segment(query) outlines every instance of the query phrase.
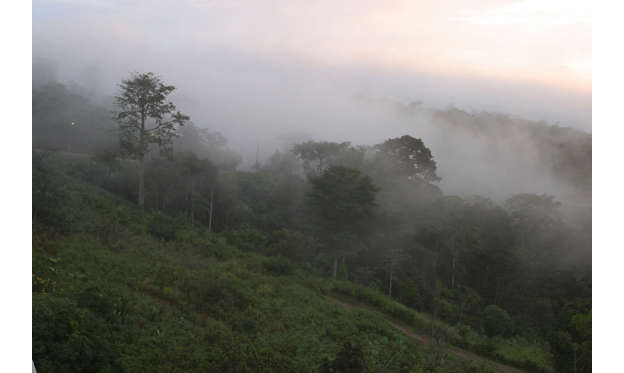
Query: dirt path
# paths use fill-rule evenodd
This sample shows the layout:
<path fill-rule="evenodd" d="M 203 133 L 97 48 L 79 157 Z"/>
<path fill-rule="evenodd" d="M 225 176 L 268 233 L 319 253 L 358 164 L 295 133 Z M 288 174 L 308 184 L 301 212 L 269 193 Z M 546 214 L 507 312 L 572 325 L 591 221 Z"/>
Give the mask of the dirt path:
<path fill-rule="evenodd" d="M 350 310 L 354 308 L 366 309 L 366 310 L 374 312 L 382 316 L 390 325 L 399 330 L 409 337 L 427 345 L 432 343 L 431 337 L 425 334 L 416 332 L 411 328 L 402 322 L 395 320 L 368 306 L 359 304 L 353 304 L 341 297 L 332 294 L 327 297 L 342 306 L 346 310 Z M 450 353 L 461 358 L 478 362 L 483 363 L 500 372 L 507 373 L 523 373 L 523 370 L 500 363 L 480 356 L 466 350 L 461 349 L 457 347 L 451 346 L 448 349 Z"/>

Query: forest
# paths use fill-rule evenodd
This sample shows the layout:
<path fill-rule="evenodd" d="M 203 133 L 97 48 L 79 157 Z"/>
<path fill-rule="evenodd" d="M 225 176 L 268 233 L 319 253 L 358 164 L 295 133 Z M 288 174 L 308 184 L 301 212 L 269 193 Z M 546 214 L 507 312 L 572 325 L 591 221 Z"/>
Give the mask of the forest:
<path fill-rule="evenodd" d="M 203 127 L 168 98 L 176 88 L 154 73 L 135 73 L 120 80 L 116 96 L 105 104 L 73 85 L 50 81 L 32 88 L 33 361 L 40 372 L 190 372 L 477 372 L 506 371 L 591 373 L 592 340 L 591 199 L 591 135 L 573 129 L 486 112 L 470 113 L 456 109 L 428 110 L 435 131 L 469 133 L 486 141 L 522 137 L 530 140 L 557 185 L 566 185 L 565 194 L 497 191 L 505 198 L 444 193 L 441 160 L 417 126 L 401 136 L 387 136 L 367 145 L 317 138 L 281 137 L 282 147 L 261 158 L 257 153 L 270 147 L 259 143 L 253 160 L 244 165 L 244 156 L 216 129 Z M 397 116 L 421 115 L 423 108 L 418 104 L 395 106 Z M 402 325 L 427 339 L 421 342 L 392 325 Z M 488 165 L 456 165 L 471 170 Z"/>

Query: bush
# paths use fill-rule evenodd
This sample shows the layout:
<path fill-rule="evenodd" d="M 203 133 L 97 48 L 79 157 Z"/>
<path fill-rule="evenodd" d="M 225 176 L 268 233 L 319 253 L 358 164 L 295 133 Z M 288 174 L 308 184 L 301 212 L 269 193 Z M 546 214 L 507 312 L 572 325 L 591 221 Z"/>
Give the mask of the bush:
<path fill-rule="evenodd" d="M 509 334 L 512 328 L 512 321 L 509 315 L 506 311 L 499 307 L 495 305 L 490 305 L 484 308 L 482 321 L 484 330 L 486 334 L 490 337 L 499 335 L 504 336 Z"/>
<path fill-rule="evenodd" d="M 294 260 L 301 261 L 311 257 L 315 252 L 317 245 L 313 238 L 300 232 L 285 229 L 281 229 L 272 233 L 272 244 L 264 250 L 267 255 L 284 256 L 288 257 Z"/>
<path fill-rule="evenodd" d="M 289 260 L 283 257 L 272 257 L 265 261 L 263 265 L 266 271 L 272 274 L 277 275 L 291 275 L 294 271 L 293 267 Z"/>
<path fill-rule="evenodd" d="M 176 239 L 176 231 L 177 225 L 175 219 L 167 215 L 160 212 L 156 212 L 151 214 L 148 224 L 148 230 L 151 235 L 155 237 L 166 241 L 170 241 Z"/>
<path fill-rule="evenodd" d="M 348 282 L 340 281 L 334 281 L 331 290 L 354 298 L 368 305 L 376 307 L 381 311 L 393 317 L 406 323 L 420 331 L 429 331 L 431 327 L 431 318 L 389 298 L 377 291 L 359 286 Z M 455 342 L 460 336 L 453 330 L 440 322 L 436 321 L 436 325 L 447 340 Z"/>
<path fill-rule="evenodd" d="M 105 170 L 100 165 L 89 159 L 75 159 L 71 164 L 69 169 L 68 174 L 81 180 L 88 183 L 93 184 L 100 185 L 103 178 L 105 174 Z"/>
<path fill-rule="evenodd" d="M 443 299 L 440 299 L 436 302 L 438 303 L 439 311 L 440 318 L 445 321 L 453 323 L 457 321 L 458 315 L 458 311 L 456 306 L 447 300 Z"/>
<path fill-rule="evenodd" d="M 228 243 L 239 248 L 240 249 L 246 251 L 260 251 L 266 247 L 268 240 L 267 235 L 261 231 L 252 227 L 244 226 L 241 228 L 228 231 L 225 235 Z"/>
<path fill-rule="evenodd" d="M 32 159 L 32 211 L 33 223 L 42 223 L 60 232 L 66 232 L 68 229 L 68 220 L 65 211 L 65 202 L 68 197 L 60 184 L 54 179 L 51 171 L 45 163 L 44 155 L 33 152 Z"/>
<path fill-rule="evenodd" d="M 39 371 L 120 371 L 116 365 L 117 355 L 114 342 L 106 337 L 110 335 L 109 328 L 106 322 L 89 311 L 79 307 L 72 301 L 43 294 L 33 293 L 32 314 L 32 338 L 33 342 L 32 351 L 33 360 Z"/>
<path fill-rule="evenodd" d="M 92 160 L 106 169 L 107 175 L 109 177 L 115 172 L 121 169 L 121 163 L 119 159 L 116 151 L 109 149 L 105 149 L 105 150 L 97 152 L 92 156 Z"/>
<path fill-rule="evenodd" d="M 413 280 L 409 280 L 404 283 L 399 285 L 398 289 L 399 299 L 402 303 L 414 309 L 422 311 L 423 307 L 423 297 L 420 289 L 417 283 Z"/>
<path fill-rule="evenodd" d="M 81 292 L 78 296 L 77 300 L 78 306 L 88 309 L 95 314 L 110 322 L 115 318 L 114 313 L 114 305 L 111 299 L 101 292 L 96 286 L 92 288 L 89 288 Z"/>
<path fill-rule="evenodd" d="M 352 346 L 349 342 L 345 342 L 343 348 L 337 355 L 335 359 L 331 362 L 327 360 L 324 362 L 319 371 L 323 373 L 342 372 L 347 373 L 360 373 L 365 371 L 365 361 L 363 351 L 357 346 Z"/>

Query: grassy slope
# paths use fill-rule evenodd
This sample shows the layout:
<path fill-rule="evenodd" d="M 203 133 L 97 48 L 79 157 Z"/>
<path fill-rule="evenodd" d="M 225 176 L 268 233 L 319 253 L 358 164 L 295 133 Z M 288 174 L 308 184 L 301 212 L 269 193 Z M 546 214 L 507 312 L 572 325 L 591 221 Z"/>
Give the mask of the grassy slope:
<path fill-rule="evenodd" d="M 364 311 L 346 312 L 321 294 L 328 284 L 322 279 L 310 277 L 296 267 L 290 274 L 280 274 L 270 258 L 229 246 L 222 237 L 199 230 L 182 230 L 177 241 L 163 242 L 148 235 L 137 208 L 105 191 L 78 181 L 62 173 L 54 176 L 68 198 L 63 211 L 68 218 L 68 231 L 61 236 L 40 225 L 33 226 L 33 359 L 39 371 L 208 372 L 283 371 L 316 372 L 326 359 L 333 360 L 346 341 L 361 348 L 369 371 L 377 371 L 390 360 L 386 371 L 423 371 L 434 357 L 428 350 L 389 326 L 379 315 Z M 449 357 L 441 372 L 481 371 Z"/>
<path fill-rule="evenodd" d="M 506 339 L 499 337 L 489 338 L 468 328 L 460 329 L 436 320 L 435 327 L 436 334 L 443 335 L 444 339 L 452 344 L 484 356 L 492 358 L 498 361 L 537 372 L 552 372 L 552 357 L 546 346 L 535 340 L 529 340 L 520 337 Z M 328 288 L 332 292 L 351 297 L 409 325 L 416 330 L 427 334 L 431 333 L 431 317 L 427 314 L 421 313 L 403 305 L 374 290 L 363 287 L 350 282 L 335 281 L 331 283 Z"/>

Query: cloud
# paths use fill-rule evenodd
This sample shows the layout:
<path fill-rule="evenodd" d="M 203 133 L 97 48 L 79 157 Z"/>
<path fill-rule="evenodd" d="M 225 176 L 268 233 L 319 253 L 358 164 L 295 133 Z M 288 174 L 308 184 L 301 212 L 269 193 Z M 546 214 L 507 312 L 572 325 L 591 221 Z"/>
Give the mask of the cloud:
<path fill-rule="evenodd" d="M 221 131 L 249 161 L 255 158 L 256 144 L 261 143 L 261 157 L 266 157 L 280 144 L 277 138 L 285 133 L 304 132 L 317 139 L 371 144 L 408 133 L 424 139 L 439 156 L 445 187 L 454 192 L 469 188 L 458 179 L 471 180 L 473 190 L 485 190 L 489 185 L 481 175 L 462 168 L 460 164 L 466 157 L 456 148 L 462 146 L 462 140 L 453 140 L 453 149 L 444 134 L 424 130 L 425 117 L 416 122 L 399 118 L 385 107 L 370 105 L 370 101 L 423 102 L 427 107 L 444 108 L 451 104 L 461 109 L 497 111 L 591 131 L 591 89 L 572 89 L 547 79 L 529 79 L 517 71 L 531 67 L 527 74 L 540 78 L 565 65 L 570 71 L 587 69 L 591 64 L 591 41 L 588 61 L 582 54 L 568 53 L 570 40 L 564 38 L 565 26 L 555 33 L 524 41 L 527 32 L 508 26 L 491 26 L 512 29 L 511 33 L 492 32 L 491 28 L 451 19 L 455 17 L 499 14 L 501 2 L 481 1 L 477 2 L 447 1 L 425 3 L 362 1 L 332 2 L 324 1 L 155 1 L 96 1 L 85 3 L 53 1 L 35 1 L 33 5 L 33 57 L 54 61 L 53 75 L 62 81 L 75 81 L 103 95 L 115 95 L 118 82 L 132 71 L 154 71 L 176 87 L 174 101 L 199 126 Z M 505 175 L 510 159 L 502 157 L 489 165 L 492 175 Z M 535 165 L 529 151 L 508 156 L 521 157 L 526 164 Z M 525 189 L 535 176 L 531 174 L 515 184 Z M 470 147 L 472 159 L 483 159 L 480 148 Z M 552 182 L 543 178 L 540 186 L 553 190 Z M 553 63 L 552 55 L 566 56 Z M 504 188 L 512 188 L 515 180 L 510 180 Z M 357 97 L 367 97 L 368 103 L 358 101 Z M 512 74 L 516 79 L 507 79 L 505 74 Z M 587 47 L 585 38 L 579 47 Z M 454 181 L 447 175 L 458 175 Z"/>

